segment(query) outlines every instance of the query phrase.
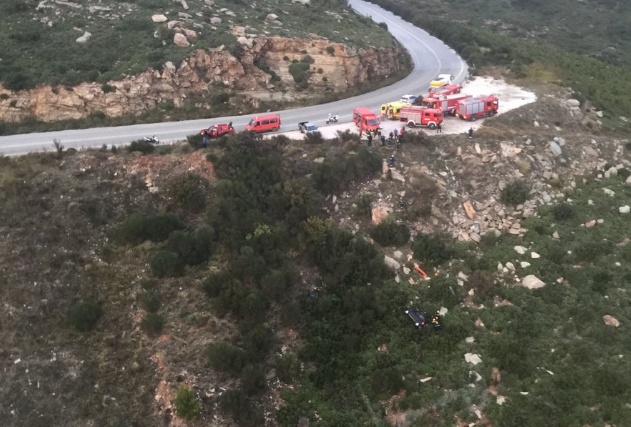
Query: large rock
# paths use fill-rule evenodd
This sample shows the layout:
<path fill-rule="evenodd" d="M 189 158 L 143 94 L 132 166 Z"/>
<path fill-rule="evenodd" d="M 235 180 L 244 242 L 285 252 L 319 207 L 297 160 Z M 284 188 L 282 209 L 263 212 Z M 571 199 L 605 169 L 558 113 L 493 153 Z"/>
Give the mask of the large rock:
<path fill-rule="evenodd" d="M 546 284 L 535 276 L 533 275 L 528 275 L 522 279 L 522 286 L 523 286 L 529 289 L 538 289 L 544 287 Z"/>
<path fill-rule="evenodd" d="M 167 21 L 168 19 L 165 15 L 161 14 L 154 14 L 151 18 L 154 23 L 163 23 Z"/>
<path fill-rule="evenodd" d="M 267 15 L 266 18 L 269 21 L 277 21 L 278 19 L 278 15 L 271 13 Z"/>
<path fill-rule="evenodd" d="M 620 326 L 620 322 L 615 318 L 609 315 L 604 315 L 603 318 L 604 323 L 609 326 L 619 327 Z"/>
<path fill-rule="evenodd" d="M 76 42 L 82 44 L 87 43 L 87 41 L 91 38 L 92 34 L 91 33 L 86 31 L 82 36 L 76 39 Z"/>
<path fill-rule="evenodd" d="M 466 362 L 475 365 L 476 365 L 483 362 L 479 354 L 467 353 L 464 356 Z"/>
<path fill-rule="evenodd" d="M 186 29 L 182 29 L 182 31 L 186 38 L 190 41 L 195 41 L 198 39 L 198 35 L 197 34 L 194 30 Z"/>
<path fill-rule="evenodd" d="M 399 262 L 392 258 L 387 256 L 384 256 L 384 263 L 390 268 L 395 269 L 393 270 L 398 270 L 401 268 L 401 264 Z"/>
<path fill-rule="evenodd" d="M 559 156 L 562 154 L 562 150 L 558 143 L 551 141 L 549 144 L 550 148 L 554 155 L 558 157 Z"/>
<path fill-rule="evenodd" d="M 376 225 L 380 224 L 384 219 L 386 219 L 389 214 L 389 210 L 387 208 L 378 206 L 372 209 L 372 222 L 375 226 Z"/>
<path fill-rule="evenodd" d="M 174 44 L 180 47 L 189 47 L 190 45 L 189 41 L 188 40 L 185 35 L 180 33 L 176 33 L 175 35 L 174 33 L 174 41 L 173 39 Z"/>
<path fill-rule="evenodd" d="M 222 19 L 218 17 L 213 17 L 210 19 L 210 23 L 213 25 L 217 25 L 222 23 Z"/>

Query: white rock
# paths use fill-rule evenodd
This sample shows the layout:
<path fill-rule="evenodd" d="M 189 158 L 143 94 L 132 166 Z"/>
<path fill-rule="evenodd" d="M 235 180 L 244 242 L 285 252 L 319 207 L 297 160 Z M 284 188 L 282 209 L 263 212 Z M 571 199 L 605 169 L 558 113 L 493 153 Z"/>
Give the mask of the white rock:
<path fill-rule="evenodd" d="M 528 275 L 522 279 L 522 286 L 523 286 L 529 289 L 538 289 L 544 287 L 546 284 L 535 276 L 533 275 Z"/>
<path fill-rule="evenodd" d="M 403 267 L 403 270 L 404 274 L 409 275 L 411 271 L 408 267 Z"/>
<path fill-rule="evenodd" d="M 623 214 L 626 214 L 631 212 L 631 207 L 628 205 L 624 205 L 626 206 L 619 207 L 619 212 Z"/>
<path fill-rule="evenodd" d="M 190 45 L 189 41 L 187 40 L 186 36 L 180 33 L 176 33 L 173 40 L 174 44 L 180 47 L 189 47 Z"/>
<path fill-rule="evenodd" d="M 392 258 L 387 256 L 384 256 L 384 263 L 390 268 L 395 269 L 393 270 L 398 270 L 401 268 L 401 264 Z"/>
<path fill-rule="evenodd" d="M 514 263 L 508 262 L 505 265 L 505 267 L 509 270 L 514 271 L 515 269 L 514 265 L 512 264 Z"/>
<path fill-rule="evenodd" d="M 520 265 L 522 268 L 526 268 L 530 266 L 531 264 L 528 262 L 523 261 L 523 262 L 520 263 Z"/>
<path fill-rule="evenodd" d="M 562 150 L 560 146 L 556 142 L 552 141 L 549 144 L 550 148 L 554 155 L 558 157 L 559 156 L 562 154 Z"/>
<path fill-rule="evenodd" d="M 535 252 L 531 252 L 531 257 L 532 259 L 536 259 L 540 258 L 540 255 L 539 254 Z"/>
<path fill-rule="evenodd" d="M 210 19 L 210 23 L 213 25 L 217 25 L 222 23 L 222 19 L 218 17 L 213 17 Z"/>
<path fill-rule="evenodd" d="M 473 337 L 467 337 L 465 340 L 465 342 L 470 344 L 474 342 L 475 340 L 475 338 Z"/>
<path fill-rule="evenodd" d="M 603 318 L 604 323 L 609 326 L 619 327 L 620 326 L 620 322 L 615 318 L 609 315 L 604 315 Z"/>
<path fill-rule="evenodd" d="M 631 185 L 631 175 L 625 180 L 625 184 L 627 185 Z"/>
<path fill-rule="evenodd" d="M 483 362 L 479 354 L 467 353 L 464 356 L 466 362 L 475 365 L 476 365 Z"/>
<path fill-rule="evenodd" d="M 560 235 L 559 235 L 558 231 L 555 231 L 552 235 L 553 238 L 556 239 L 560 239 Z"/>
<path fill-rule="evenodd" d="M 469 375 L 475 377 L 474 382 L 478 382 L 482 380 L 482 376 L 478 373 L 474 371 L 469 371 Z"/>
<path fill-rule="evenodd" d="M 604 187 L 603 192 L 611 197 L 614 197 L 615 196 L 615 192 L 607 188 L 605 188 Z"/>
<path fill-rule="evenodd" d="M 439 315 L 443 317 L 447 315 L 448 311 L 449 310 L 445 307 L 441 307 L 439 310 Z"/>
<path fill-rule="evenodd" d="M 274 21 L 278 20 L 278 15 L 271 13 L 267 15 L 266 18 L 269 21 Z"/>
<path fill-rule="evenodd" d="M 90 32 L 86 31 L 82 36 L 76 39 L 76 42 L 82 44 L 86 43 L 91 37 L 92 35 Z"/>
<path fill-rule="evenodd" d="M 154 23 L 163 23 L 167 21 L 168 19 L 165 15 L 161 14 L 154 14 L 151 18 Z"/>
<path fill-rule="evenodd" d="M 526 253 L 527 250 L 528 249 L 522 246 L 515 246 L 514 249 L 518 254 L 522 255 Z"/>
<path fill-rule="evenodd" d="M 397 250 L 398 251 L 394 251 L 393 256 L 397 259 L 401 260 L 403 256 L 402 252 Z"/>

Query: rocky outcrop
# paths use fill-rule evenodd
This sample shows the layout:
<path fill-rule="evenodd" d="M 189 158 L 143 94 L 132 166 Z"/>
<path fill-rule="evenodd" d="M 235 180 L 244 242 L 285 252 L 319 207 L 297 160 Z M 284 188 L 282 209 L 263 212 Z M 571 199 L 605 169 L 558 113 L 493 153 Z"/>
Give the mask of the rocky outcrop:
<path fill-rule="evenodd" d="M 243 51 L 238 58 L 222 47 L 216 49 L 195 51 L 177 67 L 169 61 L 159 70 L 151 69 L 141 74 L 103 85 L 96 83 L 83 83 L 73 87 L 53 86 L 41 86 L 31 90 L 15 92 L 4 89 L 0 83 L 0 121 L 17 122 L 30 118 L 45 121 L 85 118 L 91 114 L 100 113 L 110 116 L 139 115 L 156 107 L 159 103 L 171 102 L 176 106 L 181 106 L 189 95 L 204 93 L 211 94 L 215 87 L 222 86 L 224 90 L 254 99 L 295 99 L 325 92 L 345 92 L 365 82 L 379 80 L 402 69 L 400 58 L 403 52 L 400 48 L 378 49 L 358 49 L 322 40 L 310 40 L 275 37 L 243 37 Z M 302 60 L 307 54 L 314 59 L 311 69 L 308 88 L 298 91 L 289 70 L 292 60 Z M 280 79 L 272 83 L 272 72 Z M 272 70 L 269 74 L 258 67 Z"/>

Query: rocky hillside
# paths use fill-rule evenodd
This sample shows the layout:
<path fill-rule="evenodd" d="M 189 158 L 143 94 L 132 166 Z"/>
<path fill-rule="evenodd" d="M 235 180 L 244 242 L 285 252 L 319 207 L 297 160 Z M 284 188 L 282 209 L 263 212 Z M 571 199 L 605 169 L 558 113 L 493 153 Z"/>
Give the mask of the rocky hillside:
<path fill-rule="evenodd" d="M 279 136 L 270 141 L 254 141 L 243 133 L 201 149 L 198 136 L 180 145 L 156 148 L 136 143 L 130 150 L 44 153 L 0 160 L 0 267 L 2 303 L 0 413 L 5 425 L 270 426 L 348 425 L 463 426 L 624 425 L 628 419 L 631 344 L 628 335 L 630 296 L 631 142 L 592 127 L 585 118 L 596 113 L 572 99 L 572 92 L 540 84 L 536 102 L 487 120 L 472 137 L 408 131 L 402 150 L 365 145 L 354 132 L 341 133 L 333 140 L 292 141 Z M 442 313 L 442 331 L 417 330 L 403 311 L 411 305 L 426 313 Z M 397 162 L 391 169 L 383 162 L 394 153 Z M 424 281 L 414 265 L 430 274 Z"/>
<path fill-rule="evenodd" d="M 148 0 L 136 4 L 107 1 L 74 3 L 65 1 L 24 2 L 15 0 L 0 4 L 0 42 L 4 47 L 0 64 L 0 121 L 13 122 L 27 118 L 42 121 L 84 118 L 92 114 L 104 114 L 108 116 L 139 115 L 159 105 L 183 106 L 188 98 L 206 116 L 213 96 L 244 94 L 256 103 L 257 99 L 292 101 L 329 93 L 343 93 L 364 83 L 381 82 L 385 75 L 393 76 L 408 67 L 404 54 L 385 29 L 354 13 L 342 2 L 277 1 L 239 2 L 237 8 L 232 2 L 195 0 L 176 2 Z"/>

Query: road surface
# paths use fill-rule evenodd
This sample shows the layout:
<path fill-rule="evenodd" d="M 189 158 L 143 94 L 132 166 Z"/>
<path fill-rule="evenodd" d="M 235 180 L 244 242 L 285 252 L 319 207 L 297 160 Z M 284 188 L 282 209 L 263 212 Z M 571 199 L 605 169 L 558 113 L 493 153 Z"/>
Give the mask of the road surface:
<path fill-rule="evenodd" d="M 358 0 L 349 0 L 350 5 L 359 13 L 370 17 L 377 22 L 385 22 L 393 36 L 409 51 L 414 64 L 414 70 L 404 79 L 391 85 L 366 94 L 325 104 L 276 112 L 280 114 L 282 123 L 281 130 L 285 131 L 297 128 L 297 122 L 310 121 L 319 126 L 324 126 L 329 113 L 340 115 L 340 122 L 350 122 L 353 108 L 360 106 L 368 107 L 377 112 L 382 104 L 395 100 L 406 94 L 417 94 L 425 92 L 431 80 L 440 73 L 455 75 L 457 82 L 463 82 L 467 75 L 467 66 L 455 51 L 423 30 L 405 21 L 401 18 L 373 4 Z M 143 137 L 154 135 L 164 142 L 183 139 L 188 135 L 194 134 L 213 123 L 232 121 L 236 131 L 244 130 L 251 117 L 249 115 L 220 118 L 157 123 L 126 126 L 25 134 L 0 137 L 0 153 L 6 155 L 18 155 L 36 151 L 53 150 L 53 140 L 58 139 L 67 148 L 75 148 L 100 147 L 104 145 L 122 145 Z"/>

